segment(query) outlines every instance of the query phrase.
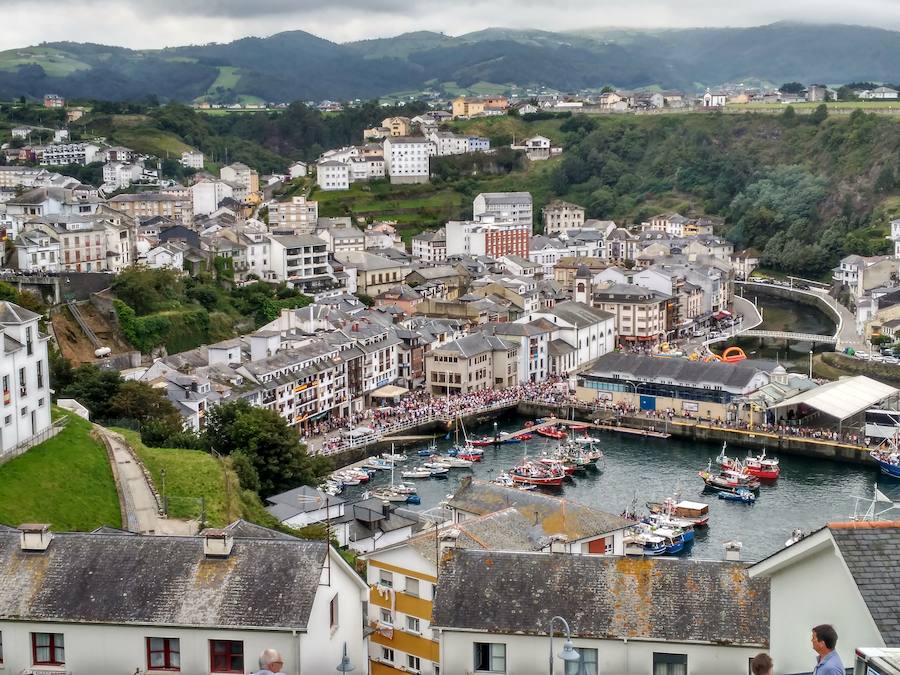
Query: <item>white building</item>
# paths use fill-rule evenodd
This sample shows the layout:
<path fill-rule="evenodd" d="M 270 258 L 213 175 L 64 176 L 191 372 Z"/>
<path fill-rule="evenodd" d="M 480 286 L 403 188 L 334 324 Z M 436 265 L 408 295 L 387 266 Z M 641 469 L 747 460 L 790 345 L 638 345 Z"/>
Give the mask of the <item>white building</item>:
<path fill-rule="evenodd" d="M 703 107 L 725 107 L 727 100 L 727 94 L 724 92 L 712 92 L 708 87 L 702 99 L 703 103 Z"/>
<path fill-rule="evenodd" d="M 44 166 L 58 166 L 70 164 L 86 165 L 102 159 L 101 147 L 92 143 L 70 143 L 49 145 L 44 148 L 40 164 Z"/>
<path fill-rule="evenodd" d="M 0 629 L 5 667 L 12 672 L 63 672 L 119 675 L 124 672 L 244 673 L 257 670 L 257 657 L 265 648 L 277 649 L 284 659 L 284 673 L 323 673 L 335 671 L 345 648 L 354 664 L 366 661 L 362 606 L 367 588 L 352 568 L 325 542 L 303 540 L 239 520 L 223 530 L 207 530 L 199 536 L 168 537 L 136 534 L 106 527 L 90 533 L 50 533 L 46 524 L 0 530 L 0 568 L 7 570 L 0 591 Z M 264 593 L 266 587 L 278 587 L 278 593 Z"/>
<path fill-rule="evenodd" d="M 129 163 L 117 162 L 110 162 L 103 165 L 103 184 L 116 190 L 128 188 L 132 183 L 141 179 L 144 169 L 142 162 Z"/>
<path fill-rule="evenodd" d="M 749 570 L 750 579 L 769 580 L 771 585 L 771 655 L 780 673 L 810 672 L 815 662 L 809 647 L 811 627 L 822 624 L 831 624 L 838 634 L 837 651 L 845 666 L 853 667 L 856 647 L 880 647 L 900 645 L 900 625 L 897 621 L 897 609 L 900 604 L 900 574 L 896 562 L 900 544 L 900 523 L 893 521 L 859 521 L 832 523 L 753 565 Z"/>
<path fill-rule="evenodd" d="M 553 653 L 555 673 L 614 673 L 618 675 L 718 675 L 748 672 L 749 659 L 768 647 L 769 623 L 768 585 L 762 580 L 750 579 L 742 563 L 660 558 L 631 559 L 621 557 L 460 549 L 450 552 L 438 578 L 431 626 L 440 629 L 441 673 L 506 673 L 518 675 L 542 675 L 548 672 L 549 632 L 565 630 L 553 617 L 567 617 L 578 660 L 568 664 L 558 656 L 563 638 L 559 638 Z"/>
<path fill-rule="evenodd" d="M 3 334 L 5 347 L 4 356 L 0 361 L 0 378 L 2 382 L 3 404 L 2 410 L 3 422 L 0 432 L 0 457 L 48 429 L 51 424 L 51 397 L 49 377 L 48 346 L 49 336 L 39 333 L 39 315 L 7 301 L 0 301 L 0 330 Z"/>
<path fill-rule="evenodd" d="M 385 163 L 384 158 L 380 156 L 369 155 L 351 158 L 348 163 L 350 175 L 350 182 L 366 181 L 384 178 L 385 174 Z"/>
<path fill-rule="evenodd" d="M 290 201 L 271 203 L 269 207 L 268 223 L 271 228 L 278 228 L 282 226 L 288 226 L 298 233 L 311 233 L 314 229 L 318 219 L 318 201 L 309 200 L 304 196 L 293 196 Z"/>
<path fill-rule="evenodd" d="M 148 266 L 152 268 L 167 268 L 182 271 L 184 264 L 184 250 L 180 247 L 173 243 L 165 243 L 150 249 L 145 256 L 145 261 Z"/>
<path fill-rule="evenodd" d="M 59 241 L 58 271 L 88 272 L 120 272 L 133 263 L 133 249 L 132 230 L 120 218 L 98 213 L 81 216 L 75 215 L 54 215 L 36 218 L 26 223 L 24 233 L 39 236 L 45 234 Z"/>
<path fill-rule="evenodd" d="M 276 280 L 283 281 L 304 291 L 313 291 L 332 284 L 333 279 L 328 261 L 327 243 L 316 236 L 308 235 L 295 235 L 293 236 L 271 236 L 271 269 Z"/>
<path fill-rule="evenodd" d="M 446 261 L 447 255 L 447 245 L 446 232 L 445 228 L 441 228 L 431 231 L 425 231 L 413 236 L 411 240 L 411 251 L 413 256 L 417 258 L 422 262 L 433 263 Z"/>
<path fill-rule="evenodd" d="M 473 152 L 487 152 L 490 148 L 490 140 L 482 137 L 458 135 L 451 132 L 439 131 L 433 127 L 426 135 L 429 140 L 434 144 L 434 154 L 437 156 L 445 156 L 472 153 Z"/>
<path fill-rule="evenodd" d="M 525 152 L 526 156 L 529 160 L 536 161 L 548 159 L 553 154 L 552 143 L 549 138 L 542 136 L 534 136 L 525 139 L 519 144 L 512 144 L 510 147 L 515 150 L 521 150 Z"/>
<path fill-rule="evenodd" d="M 349 189 L 350 181 L 350 169 L 348 164 L 340 161 L 331 160 L 317 162 L 317 176 L 316 178 L 318 187 L 323 190 L 344 190 Z"/>
<path fill-rule="evenodd" d="M 306 162 L 300 161 L 295 161 L 289 166 L 288 171 L 291 179 L 294 179 L 307 176 L 308 170 L 308 166 Z"/>
<path fill-rule="evenodd" d="M 223 181 L 236 184 L 240 186 L 247 195 L 259 191 L 259 179 L 257 171 L 240 162 L 235 162 L 220 169 L 220 177 Z"/>
<path fill-rule="evenodd" d="M 577 205 L 559 200 L 555 200 L 542 209 L 544 235 L 549 237 L 557 234 L 584 227 L 585 217 L 585 209 Z"/>
<path fill-rule="evenodd" d="M 384 142 L 385 173 L 390 179 L 391 183 L 428 183 L 430 176 L 430 157 L 434 152 L 434 144 L 429 140 L 422 137 L 387 137 Z"/>
<path fill-rule="evenodd" d="M 499 221 L 509 221 L 531 227 L 533 223 L 533 206 L 531 193 L 525 192 L 505 192 L 503 193 L 482 193 L 476 196 L 473 202 L 473 216 L 476 221 L 482 216 L 492 216 Z"/>
<path fill-rule="evenodd" d="M 60 268 L 60 244 L 59 237 L 54 233 L 37 230 L 31 230 L 23 233 L 17 237 L 14 243 L 16 253 L 17 269 L 32 272 L 57 272 Z"/>
<path fill-rule="evenodd" d="M 197 183 L 191 187 L 193 206 L 193 212 L 194 216 L 207 215 L 216 211 L 219 207 L 220 202 L 226 198 L 233 198 L 234 194 L 233 187 L 226 182 L 221 180 L 205 180 Z"/>
<path fill-rule="evenodd" d="M 528 317 L 529 320 L 544 318 L 557 328 L 556 338 L 550 343 L 550 374 L 563 376 L 614 350 L 616 343 L 616 325 L 615 318 L 611 313 L 600 310 L 583 303 L 568 301 L 555 304 L 552 308 L 535 312 Z"/>
<path fill-rule="evenodd" d="M 894 256 L 896 259 L 900 259 L 900 218 L 892 220 L 890 224 L 891 229 L 890 238 L 894 243 Z"/>
<path fill-rule="evenodd" d="M 202 170 L 204 166 L 204 155 L 202 152 L 195 150 L 190 150 L 182 153 L 180 162 L 184 167 L 198 170 Z"/>

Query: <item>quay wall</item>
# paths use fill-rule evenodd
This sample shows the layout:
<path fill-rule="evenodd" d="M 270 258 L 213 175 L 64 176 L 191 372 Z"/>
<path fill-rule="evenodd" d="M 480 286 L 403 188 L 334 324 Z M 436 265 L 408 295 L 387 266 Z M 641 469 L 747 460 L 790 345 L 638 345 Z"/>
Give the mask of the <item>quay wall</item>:
<path fill-rule="evenodd" d="M 808 291 L 770 284 L 765 284 L 750 282 L 743 282 L 739 285 L 744 286 L 744 299 L 749 299 L 755 295 L 767 295 L 789 300 L 796 303 L 816 307 L 832 320 L 836 326 L 840 325 L 841 318 L 837 311 L 819 294 Z M 765 322 L 764 311 L 763 313 L 763 329 Z"/>

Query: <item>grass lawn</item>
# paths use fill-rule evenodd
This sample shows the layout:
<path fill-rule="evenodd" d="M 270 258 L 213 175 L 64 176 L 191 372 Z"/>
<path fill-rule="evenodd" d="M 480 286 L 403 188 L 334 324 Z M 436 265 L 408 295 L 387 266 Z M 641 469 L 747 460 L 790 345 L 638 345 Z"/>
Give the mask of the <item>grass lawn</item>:
<path fill-rule="evenodd" d="M 507 136 L 518 141 L 536 135 L 542 135 L 551 139 L 555 144 L 560 145 L 564 143 L 566 134 L 559 130 L 565 119 L 555 119 L 526 121 L 521 118 L 504 115 L 498 116 L 472 119 L 468 120 L 457 120 L 452 123 L 453 130 L 458 133 L 488 137 Z"/>
<path fill-rule="evenodd" d="M 138 432 L 121 428 L 112 429 L 123 435 L 149 471 L 155 487 L 161 491 L 161 469 L 166 469 L 165 494 L 168 499 L 169 513 L 172 517 L 196 519 L 200 514 L 199 497 L 205 499 L 206 525 L 212 527 L 221 527 L 241 517 L 270 527 L 275 522 L 263 508 L 258 498 L 252 494 L 241 490 L 236 475 L 231 468 L 229 460 L 225 459 L 225 467 L 212 455 L 202 451 L 176 448 L 149 448 L 142 443 Z"/>
<path fill-rule="evenodd" d="M 216 89 L 220 87 L 224 89 L 233 89 L 240 78 L 239 68 L 231 66 L 218 66 L 218 75 L 215 81 L 208 87 L 208 92 L 212 92 Z"/>
<path fill-rule="evenodd" d="M 53 438 L 37 446 L 0 467 L 0 522 L 14 526 L 25 522 L 50 523 L 55 530 L 62 531 L 76 530 L 87 531 L 102 525 L 121 527 L 121 519 L 116 489 L 106 450 L 102 442 L 91 437 L 91 423 L 71 414 L 66 428 Z"/>
<path fill-rule="evenodd" d="M 116 143 L 132 148 L 138 152 L 155 155 L 162 158 L 179 158 L 183 152 L 191 150 L 191 147 L 186 144 L 175 134 L 150 127 L 137 126 L 135 127 L 117 128 L 114 132 L 113 138 Z"/>
<path fill-rule="evenodd" d="M 49 77 L 64 77 L 80 70 L 90 69 L 90 65 L 81 61 L 69 54 L 54 48 L 38 46 L 19 49 L 12 49 L 0 53 L 0 70 L 14 70 L 23 65 L 35 64 L 41 66 Z"/>

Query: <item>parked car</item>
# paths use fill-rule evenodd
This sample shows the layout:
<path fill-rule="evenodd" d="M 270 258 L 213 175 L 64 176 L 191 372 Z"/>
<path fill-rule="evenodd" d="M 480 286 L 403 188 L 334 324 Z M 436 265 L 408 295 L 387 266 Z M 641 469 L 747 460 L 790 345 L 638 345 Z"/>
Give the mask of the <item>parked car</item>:
<path fill-rule="evenodd" d="M 895 365 L 900 364 L 900 360 L 896 357 L 892 356 L 885 356 L 883 359 L 883 363 L 888 364 Z"/>
<path fill-rule="evenodd" d="M 857 358 L 863 360 L 868 360 L 871 358 L 869 353 L 866 352 L 856 351 L 854 355 Z"/>

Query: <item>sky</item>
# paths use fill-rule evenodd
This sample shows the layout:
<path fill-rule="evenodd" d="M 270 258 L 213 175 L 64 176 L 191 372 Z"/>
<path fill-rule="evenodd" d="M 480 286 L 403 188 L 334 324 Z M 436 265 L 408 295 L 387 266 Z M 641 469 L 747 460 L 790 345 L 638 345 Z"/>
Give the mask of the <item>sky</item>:
<path fill-rule="evenodd" d="M 286 30 L 303 30 L 337 42 L 392 36 L 408 31 L 427 30 L 456 35 L 489 27 L 534 28 L 561 30 L 619 26 L 637 27 L 752 26 L 785 20 L 868 25 L 900 30 L 900 0 L 627 0 L 570 0 L 563 5 L 542 0 L 395 0 L 277 0 L 0 0 L 6 30 L 0 32 L 0 50 L 48 41 L 72 40 L 144 48 L 223 42 L 247 36 L 266 36 Z"/>

